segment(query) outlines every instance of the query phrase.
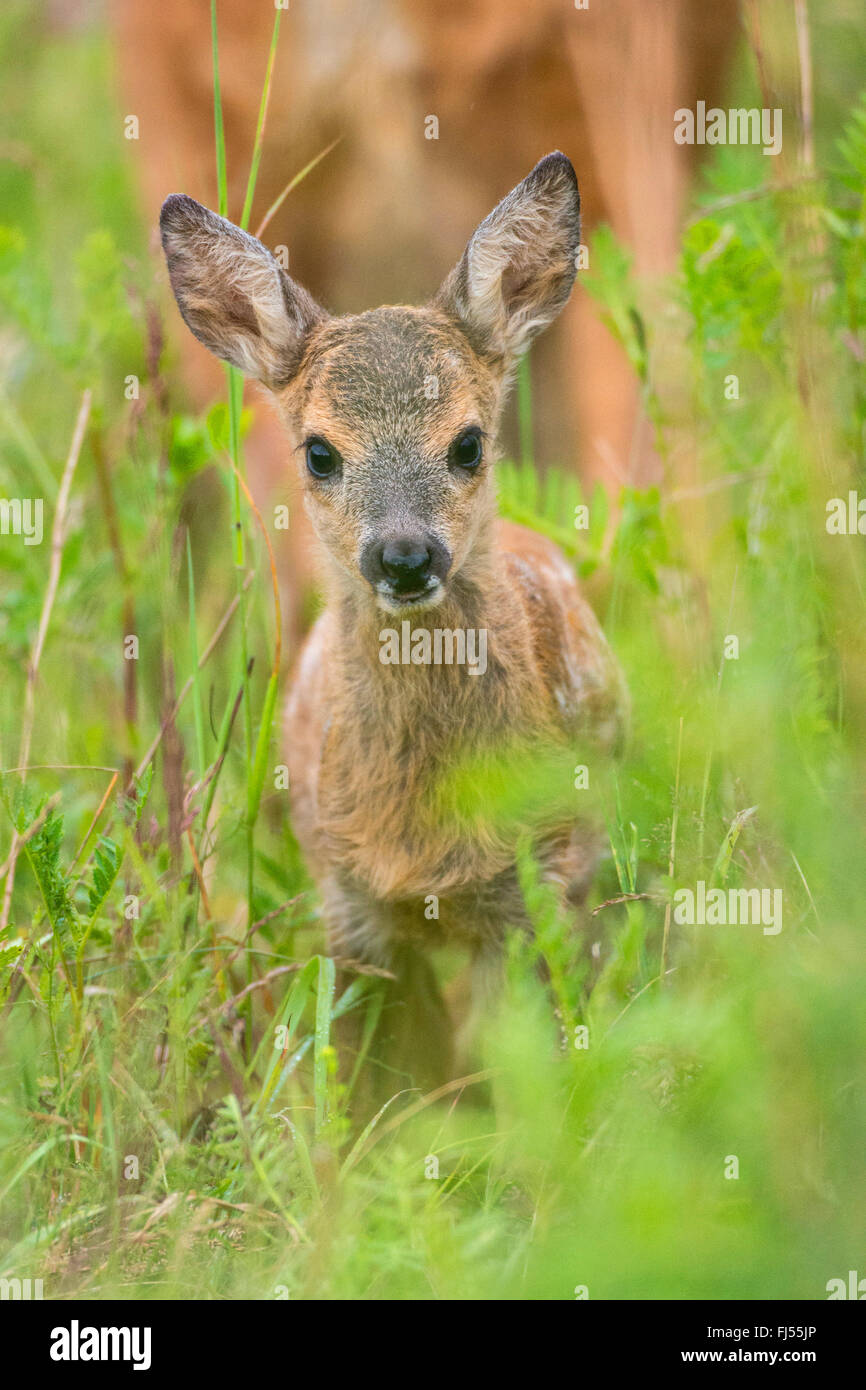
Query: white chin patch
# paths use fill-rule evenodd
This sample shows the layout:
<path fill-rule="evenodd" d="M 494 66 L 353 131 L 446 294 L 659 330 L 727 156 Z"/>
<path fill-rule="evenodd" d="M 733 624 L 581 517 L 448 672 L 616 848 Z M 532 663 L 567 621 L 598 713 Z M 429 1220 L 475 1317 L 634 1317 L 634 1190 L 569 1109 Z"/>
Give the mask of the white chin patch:
<path fill-rule="evenodd" d="M 417 613 L 437 606 L 443 599 L 446 587 L 437 579 L 424 593 L 414 598 L 402 597 L 384 586 L 377 587 L 376 596 L 377 605 L 383 610 L 392 614 L 401 614 L 408 615 L 413 612 Z"/>

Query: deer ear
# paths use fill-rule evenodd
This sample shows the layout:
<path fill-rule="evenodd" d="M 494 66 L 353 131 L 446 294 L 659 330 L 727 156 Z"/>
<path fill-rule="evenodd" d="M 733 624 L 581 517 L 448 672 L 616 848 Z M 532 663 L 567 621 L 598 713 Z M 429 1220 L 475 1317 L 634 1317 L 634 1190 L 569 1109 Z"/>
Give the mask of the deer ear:
<path fill-rule="evenodd" d="M 554 319 L 566 303 L 574 283 L 580 236 L 580 201 L 577 181 L 571 162 L 559 151 L 547 155 L 513 191 L 509 193 L 478 227 L 459 262 L 443 284 L 435 303 L 458 319 L 476 346 L 513 360 L 527 348 L 532 338 Z"/>
<path fill-rule="evenodd" d="M 171 283 L 180 312 L 191 331 L 212 352 L 275 391 L 289 382 L 300 360 L 305 339 L 311 328 L 328 317 L 303 288 L 291 280 L 261 242 L 187 196 L 174 194 L 164 202 L 160 217 L 161 236 Z"/>

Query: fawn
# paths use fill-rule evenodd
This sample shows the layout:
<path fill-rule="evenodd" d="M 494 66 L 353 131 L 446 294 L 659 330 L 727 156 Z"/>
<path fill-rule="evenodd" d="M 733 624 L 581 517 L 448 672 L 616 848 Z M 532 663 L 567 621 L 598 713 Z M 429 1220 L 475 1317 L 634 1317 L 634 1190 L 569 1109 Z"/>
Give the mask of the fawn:
<path fill-rule="evenodd" d="M 517 830 L 467 810 L 447 792 L 450 776 L 468 760 L 480 766 L 504 747 L 615 750 L 622 735 L 625 699 L 619 668 L 565 558 L 547 538 L 496 518 L 494 482 L 497 427 L 513 367 L 532 339 L 565 305 L 574 283 L 580 219 L 578 184 L 569 159 L 557 151 L 545 157 L 478 227 L 458 264 L 426 307 L 391 306 L 333 319 L 284 272 L 262 244 L 186 196 L 172 195 L 162 207 L 161 230 L 172 286 L 186 325 L 211 351 L 253 376 L 273 393 L 303 475 L 305 503 L 322 550 L 327 601 L 300 655 L 285 713 L 294 828 L 321 890 L 332 955 L 390 971 L 389 1007 L 382 1019 L 382 1056 L 426 1086 L 443 1082 L 453 1066 L 451 1025 L 427 952 L 443 939 L 464 944 L 471 952 L 474 995 L 493 992 L 503 959 L 506 926 L 529 928 L 516 864 Z M 576 904 L 588 889 L 597 855 L 595 835 L 571 799 L 570 807 L 535 826 L 535 852 L 545 876 Z M 455 634 L 485 633 L 484 664 L 460 662 Z M 444 659 L 430 656 L 444 633 Z"/>

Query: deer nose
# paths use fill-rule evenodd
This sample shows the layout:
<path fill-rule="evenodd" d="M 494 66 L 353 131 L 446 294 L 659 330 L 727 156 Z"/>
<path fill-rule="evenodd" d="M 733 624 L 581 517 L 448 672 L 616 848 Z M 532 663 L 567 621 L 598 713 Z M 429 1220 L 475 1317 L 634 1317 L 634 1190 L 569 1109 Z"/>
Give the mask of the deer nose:
<path fill-rule="evenodd" d="M 432 559 L 432 551 L 424 543 L 411 539 L 389 541 L 382 549 L 380 561 L 383 572 L 391 581 L 393 586 L 397 592 L 412 592 L 422 587 L 428 578 Z"/>
<path fill-rule="evenodd" d="M 444 581 L 451 568 L 452 558 L 447 546 L 431 531 L 426 532 L 420 529 L 413 531 L 393 530 L 370 540 L 365 544 L 359 557 L 360 572 L 375 591 L 388 592 L 393 596 L 414 597 L 432 590 Z"/>

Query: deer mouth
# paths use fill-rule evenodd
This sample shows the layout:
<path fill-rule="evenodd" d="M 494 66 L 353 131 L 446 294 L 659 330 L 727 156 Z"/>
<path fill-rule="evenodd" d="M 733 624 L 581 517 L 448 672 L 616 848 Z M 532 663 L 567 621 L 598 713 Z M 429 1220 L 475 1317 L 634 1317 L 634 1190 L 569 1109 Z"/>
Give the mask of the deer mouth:
<path fill-rule="evenodd" d="M 423 584 L 414 589 L 404 590 L 386 582 L 380 583 L 375 587 L 378 605 L 393 614 L 408 609 L 418 609 L 436 606 L 444 598 L 445 587 L 442 581 L 434 576 L 430 576 Z"/>

